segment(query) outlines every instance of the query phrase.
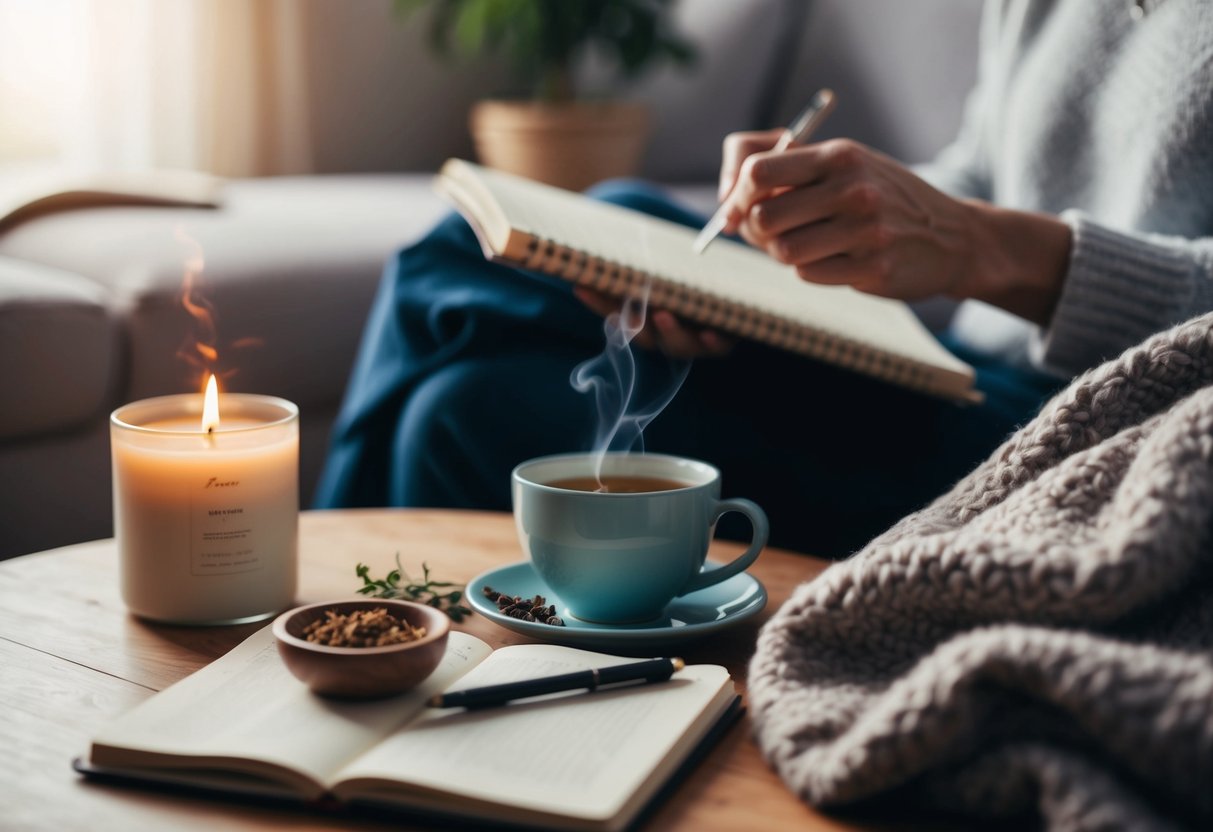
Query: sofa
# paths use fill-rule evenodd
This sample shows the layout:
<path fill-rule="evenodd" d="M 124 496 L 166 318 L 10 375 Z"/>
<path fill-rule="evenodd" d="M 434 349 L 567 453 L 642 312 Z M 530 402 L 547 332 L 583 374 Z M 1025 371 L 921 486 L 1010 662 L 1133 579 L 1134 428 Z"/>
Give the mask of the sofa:
<path fill-rule="evenodd" d="M 203 289 L 214 311 L 226 389 L 279 395 L 298 403 L 301 413 L 301 505 L 308 506 L 364 320 L 387 257 L 425 232 L 448 209 L 430 189 L 430 173 L 449 155 L 471 156 L 463 119 L 470 101 L 487 91 L 488 79 L 436 64 L 422 47 L 421 34 L 386 20 L 391 4 L 310 4 L 314 28 L 325 30 L 323 49 L 348 51 L 349 55 L 321 54 L 335 69 L 312 91 L 320 174 L 226 182 L 221 206 L 214 209 L 112 206 L 60 212 L 31 219 L 0 234 L 0 558 L 112 534 L 108 414 L 134 399 L 198 389 L 197 373 L 178 354 L 197 330 L 180 299 L 184 268 L 195 240 L 204 255 Z M 652 104 L 653 134 L 641 173 L 707 213 L 712 207 L 721 138 L 730 130 L 783 124 L 821 85 L 835 88 L 841 104 L 820 136 L 848 135 L 910 162 L 929 158 L 953 134 L 974 75 L 979 0 L 932 0 L 900 5 L 878 0 L 750 0 L 684 0 L 678 14 L 701 51 L 699 65 L 689 74 L 666 68 L 624 92 Z M 397 90 L 393 108 L 381 107 L 385 88 Z M 377 49 L 382 61 L 353 60 Z M 346 148 L 334 123 L 346 124 Z"/>

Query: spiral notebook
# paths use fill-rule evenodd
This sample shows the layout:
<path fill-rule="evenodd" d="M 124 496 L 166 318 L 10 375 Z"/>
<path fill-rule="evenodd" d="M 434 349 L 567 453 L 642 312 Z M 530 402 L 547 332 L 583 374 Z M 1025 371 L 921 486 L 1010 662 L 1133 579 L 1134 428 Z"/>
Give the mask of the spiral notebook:
<path fill-rule="evenodd" d="M 701 256 L 691 249 L 697 231 L 639 212 L 454 158 L 444 163 L 434 187 L 453 202 L 475 230 L 487 258 L 546 273 L 616 296 L 647 294 L 650 303 L 690 321 L 782 348 L 932 395 L 962 401 L 980 401 L 972 368 L 942 347 L 906 304 L 839 286 L 825 286 L 803 282 L 791 267 L 778 263 L 760 251 L 731 240 L 718 239 Z"/>

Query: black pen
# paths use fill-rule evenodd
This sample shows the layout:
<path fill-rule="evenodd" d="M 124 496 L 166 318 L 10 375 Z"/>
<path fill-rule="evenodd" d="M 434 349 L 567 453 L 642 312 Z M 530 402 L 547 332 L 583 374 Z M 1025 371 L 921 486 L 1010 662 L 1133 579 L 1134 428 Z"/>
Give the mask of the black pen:
<path fill-rule="evenodd" d="M 514 700 L 558 692 L 582 689 L 595 690 L 603 686 L 626 682 L 647 683 L 665 681 L 686 665 L 680 657 L 654 659 L 580 671 L 547 677 L 466 689 L 433 696 L 426 703 L 431 707 L 449 707 L 480 708 L 501 705 Z"/>

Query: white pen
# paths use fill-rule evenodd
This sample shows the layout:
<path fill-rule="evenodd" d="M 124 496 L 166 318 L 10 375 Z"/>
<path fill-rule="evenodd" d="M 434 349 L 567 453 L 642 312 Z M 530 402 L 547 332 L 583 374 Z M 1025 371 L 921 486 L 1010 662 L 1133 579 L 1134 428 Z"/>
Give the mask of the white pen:
<path fill-rule="evenodd" d="M 829 114 L 833 108 L 835 101 L 834 93 L 828 89 L 822 89 L 817 92 L 808 104 L 785 130 L 774 147 L 772 152 L 782 152 L 791 146 L 805 143 Z M 722 232 L 727 222 L 727 195 L 714 214 L 694 240 L 693 249 L 696 254 L 702 254 L 710 243 Z"/>

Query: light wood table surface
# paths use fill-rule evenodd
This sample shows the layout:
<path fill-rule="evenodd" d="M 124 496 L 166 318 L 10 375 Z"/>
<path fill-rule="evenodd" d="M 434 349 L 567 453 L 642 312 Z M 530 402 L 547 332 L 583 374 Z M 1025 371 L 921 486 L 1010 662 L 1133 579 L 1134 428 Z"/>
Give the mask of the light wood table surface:
<path fill-rule="evenodd" d="M 117 548 L 107 539 L 0 561 L 0 828 L 16 830 L 233 830 L 402 829 L 399 821 L 336 815 L 89 783 L 69 768 L 72 758 L 86 753 L 89 739 L 104 723 L 229 650 L 263 624 L 200 628 L 149 624 L 126 613 L 119 595 Z M 353 595 L 360 583 L 353 572 L 358 561 L 370 564 L 372 576 L 383 576 L 393 565 L 396 552 L 411 575 L 425 560 L 438 579 L 466 581 L 487 569 L 523 559 L 510 515 L 504 513 L 380 509 L 305 513 L 301 517 L 299 603 L 317 602 Z M 741 719 L 643 827 L 654 830 L 787 830 L 812 831 L 856 828 L 820 814 L 796 800 L 764 762 L 750 738 L 748 719 Z M 800 582 L 813 578 L 827 565 L 824 561 L 773 548 L 765 551 L 750 571 L 764 583 L 771 599 L 762 614 L 733 628 L 689 644 L 679 651 L 691 663 L 723 663 L 744 691 L 746 666 L 759 627 Z M 477 615 L 457 626 L 496 646 L 528 640 Z M 741 550 L 734 543 L 716 543 L 711 558 L 727 559 Z"/>

